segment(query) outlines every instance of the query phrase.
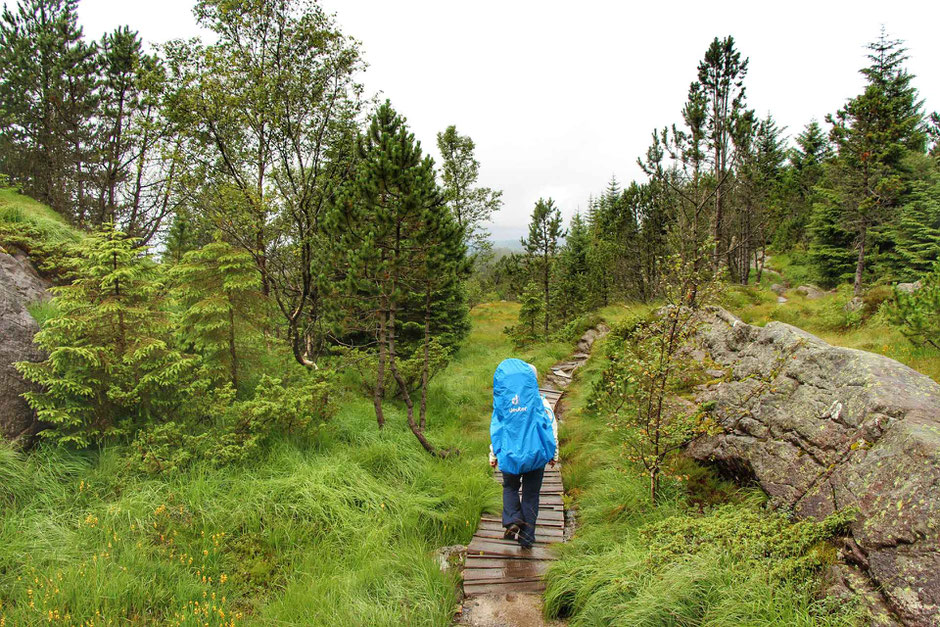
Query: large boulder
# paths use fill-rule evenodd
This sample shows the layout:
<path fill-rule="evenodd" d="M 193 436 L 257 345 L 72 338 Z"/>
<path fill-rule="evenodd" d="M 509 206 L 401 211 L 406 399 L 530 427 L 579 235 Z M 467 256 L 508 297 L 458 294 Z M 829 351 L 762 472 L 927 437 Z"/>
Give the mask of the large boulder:
<path fill-rule="evenodd" d="M 822 518 L 838 509 L 854 507 L 859 511 L 846 557 L 864 570 L 900 619 L 908 625 L 940 625 L 940 386 L 928 377 L 884 356 L 833 346 L 793 326 L 773 321 L 762 328 L 746 324 L 723 310 L 715 310 L 698 333 L 710 357 L 729 371 L 725 381 L 702 388 L 697 400 L 708 405 L 722 432 L 695 442 L 688 451 L 694 458 L 715 463 L 731 473 L 757 479 L 776 506 L 790 509 L 796 516 Z"/>
<path fill-rule="evenodd" d="M 39 426 L 34 413 L 20 395 L 31 389 L 12 365 L 19 361 L 41 361 L 45 357 L 33 342 L 33 338 L 39 327 L 27 310 L 28 304 L 49 298 L 46 285 L 29 265 L 8 254 L 0 252 L 0 436 L 11 441 L 25 443 L 34 435 Z"/>
<path fill-rule="evenodd" d="M 823 290 L 813 285 L 801 285 L 794 291 L 804 296 L 809 300 L 815 300 L 823 297 L 826 294 Z"/>

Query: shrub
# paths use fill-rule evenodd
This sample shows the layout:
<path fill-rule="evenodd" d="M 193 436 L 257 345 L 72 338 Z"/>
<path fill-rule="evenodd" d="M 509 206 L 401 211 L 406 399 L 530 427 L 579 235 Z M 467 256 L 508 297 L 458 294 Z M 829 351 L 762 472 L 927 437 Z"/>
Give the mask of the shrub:
<path fill-rule="evenodd" d="M 140 431 L 132 444 L 131 466 L 137 470 L 154 474 L 182 470 L 197 462 L 207 462 L 215 466 L 247 462 L 271 436 L 304 433 L 323 424 L 335 413 L 331 393 L 333 374 L 327 371 L 317 371 L 292 384 L 263 374 L 252 399 L 234 403 L 235 391 L 229 385 L 210 392 L 209 408 L 213 421 L 207 428 L 204 423 L 187 424 L 176 422 L 151 425 Z"/>

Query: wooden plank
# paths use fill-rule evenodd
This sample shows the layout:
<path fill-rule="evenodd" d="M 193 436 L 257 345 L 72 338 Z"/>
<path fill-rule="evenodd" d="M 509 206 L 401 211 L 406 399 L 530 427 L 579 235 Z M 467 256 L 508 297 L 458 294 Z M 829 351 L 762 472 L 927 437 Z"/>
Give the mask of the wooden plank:
<path fill-rule="evenodd" d="M 536 529 L 536 537 L 541 538 L 545 538 L 549 541 L 556 542 L 561 541 L 564 535 L 563 529 L 559 527 L 553 527 L 537 524 Z M 499 533 L 501 538 L 505 528 L 500 524 L 487 521 L 481 521 L 476 533 L 478 534 L 482 531 Z"/>
<path fill-rule="evenodd" d="M 565 526 L 562 520 L 555 520 L 543 519 L 540 517 L 537 521 L 537 529 L 539 525 L 541 525 L 562 528 Z M 494 522 L 501 522 L 500 518 L 489 515 L 484 515 L 482 519 L 487 521 Z"/>
<path fill-rule="evenodd" d="M 520 559 L 536 559 L 541 560 L 554 559 L 554 556 L 545 548 L 537 546 L 528 549 L 524 549 L 515 543 L 501 543 L 497 541 L 474 538 L 468 547 L 468 554 L 474 554 L 483 556 L 490 555 L 502 556 Z"/>
<path fill-rule="evenodd" d="M 517 541 L 513 539 L 504 539 L 503 532 L 499 531 L 482 529 L 478 529 L 473 537 L 488 540 L 492 540 L 500 542 L 511 543 L 517 544 Z M 553 542 L 553 541 L 548 540 L 548 536 L 543 536 L 542 540 L 537 530 L 535 545 L 537 546 L 546 545 Z"/>
<path fill-rule="evenodd" d="M 551 564 L 553 560 L 518 560 L 501 557 L 487 556 L 480 556 L 468 555 L 465 563 L 467 568 L 474 568 L 478 569 L 489 568 L 495 568 L 499 569 L 506 568 L 508 563 L 517 563 L 521 562 L 537 564 Z"/>
<path fill-rule="evenodd" d="M 532 571 L 532 575 L 522 576 L 517 576 L 507 575 L 499 569 L 481 569 L 480 573 L 464 571 L 464 583 L 470 585 L 492 583 L 513 583 L 539 581 L 541 580 L 541 576 L 545 571 L 538 572 Z M 542 564 L 539 562 L 532 562 L 536 564 Z M 514 561 L 521 562 L 519 559 Z"/>
<path fill-rule="evenodd" d="M 466 597 L 490 594 L 500 594 L 524 592 L 542 592 L 545 588 L 545 583 L 539 580 L 534 582 L 521 582 L 513 584 L 492 583 L 480 584 L 469 584 L 465 583 L 464 589 Z"/>

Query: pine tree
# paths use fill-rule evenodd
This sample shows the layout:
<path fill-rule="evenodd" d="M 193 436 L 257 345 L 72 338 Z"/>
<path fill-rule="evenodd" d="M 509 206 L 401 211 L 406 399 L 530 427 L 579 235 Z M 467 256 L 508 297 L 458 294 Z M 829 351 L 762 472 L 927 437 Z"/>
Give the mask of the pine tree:
<path fill-rule="evenodd" d="M 228 380 L 237 391 L 240 383 L 240 366 L 264 323 L 263 317 L 264 305 L 260 291 L 260 281 L 251 255 L 219 239 L 200 249 L 187 253 L 179 264 L 171 268 L 173 295 L 181 309 L 176 332 L 186 346 L 190 346 L 202 356 L 214 380 Z"/>
<path fill-rule="evenodd" d="M 540 278 L 544 299 L 543 307 L 544 319 L 544 333 L 548 334 L 549 328 L 551 305 L 550 300 L 552 268 L 560 239 L 565 237 L 565 232 L 561 227 L 562 222 L 560 212 L 555 206 L 551 197 L 547 200 L 540 198 L 534 208 L 529 228 L 529 239 L 522 239 L 521 243 L 528 256 L 530 264 L 534 271 Z"/>
<path fill-rule="evenodd" d="M 734 37 L 728 36 L 721 40 L 716 37 L 710 45 L 698 67 L 698 84 L 702 93 L 689 97 L 704 111 L 704 118 L 699 120 L 706 127 L 705 138 L 708 146 L 711 150 L 711 177 L 714 188 L 711 221 L 711 235 L 714 245 L 713 265 L 717 268 L 719 261 L 726 253 L 727 244 L 724 240 L 727 178 L 732 164 L 734 147 L 732 139 L 733 129 L 738 117 L 745 111 L 745 94 L 744 81 L 748 67 L 748 58 L 741 59 L 741 54 L 735 47 Z"/>
<path fill-rule="evenodd" d="M 373 115 L 368 130 L 359 140 L 359 160 L 354 178 L 350 183 L 345 196 L 331 216 L 331 227 L 343 233 L 338 244 L 346 253 L 348 287 L 358 306 L 365 309 L 373 323 L 378 356 L 373 402 L 379 427 L 384 425 L 383 399 L 386 367 L 390 370 L 406 406 L 409 426 L 423 447 L 434 455 L 447 455 L 430 444 L 415 417 L 414 405 L 409 388 L 399 368 L 401 325 L 410 318 L 424 321 L 425 371 L 422 376 L 422 402 L 426 389 L 427 352 L 432 333 L 430 315 L 438 303 L 434 298 L 438 291 L 447 292 L 464 261 L 465 250 L 459 225 L 455 225 L 436 183 L 432 159 L 423 156 L 420 144 L 408 129 L 404 119 L 385 101 Z M 466 308 L 450 312 L 466 316 Z"/>
<path fill-rule="evenodd" d="M 0 169 L 27 192 L 67 217 L 78 218 L 88 202 L 87 191 L 89 174 L 86 163 L 93 161 L 90 149 L 91 121 L 95 113 L 96 47 L 85 42 L 77 20 L 77 0 L 21 0 L 15 11 L 6 5 L 0 17 L 0 159 Z"/>
<path fill-rule="evenodd" d="M 90 227 L 109 222 L 146 245 L 157 233 L 177 202 L 171 196 L 171 190 L 178 177 L 176 158 L 178 147 L 174 131 L 163 115 L 161 106 L 166 84 L 166 74 L 158 56 L 144 53 L 142 39 L 126 26 L 102 36 L 99 48 L 98 63 L 100 70 L 98 115 L 94 136 L 95 164 L 91 185 L 95 196 L 79 220 Z"/>
<path fill-rule="evenodd" d="M 559 319 L 564 323 L 587 308 L 588 299 L 589 255 L 591 244 L 588 226 L 577 212 L 571 219 L 565 244 L 561 250 L 556 268 L 557 276 L 555 288 L 558 295 L 555 299 Z"/>
<path fill-rule="evenodd" d="M 20 362 L 17 367 L 25 378 L 39 384 L 41 391 L 27 393 L 26 399 L 41 420 L 52 426 L 40 434 L 61 443 L 84 446 L 107 439 L 133 434 L 136 429 L 153 420 L 167 418 L 185 395 L 187 377 L 193 361 L 172 348 L 170 319 L 163 305 L 162 286 L 159 267 L 125 236 L 109 225 L 85 239 L 78 252 L 77 279 L 70 285 L 54 288 L 55 317 L 47 321 L 34 340 L 50 357 L 41 363 Z"/>

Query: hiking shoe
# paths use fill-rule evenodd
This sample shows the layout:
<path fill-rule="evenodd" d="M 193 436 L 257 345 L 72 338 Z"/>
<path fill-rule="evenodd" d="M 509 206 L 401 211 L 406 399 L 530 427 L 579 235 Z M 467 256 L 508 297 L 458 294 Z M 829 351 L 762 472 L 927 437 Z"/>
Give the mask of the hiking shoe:
<path fill-rule="evenodd" d="M 507 527 L 504 533 L 504 539 L 512 539 L 519 540 L 520 528 L 518 524 L 513 523 Z"/>

